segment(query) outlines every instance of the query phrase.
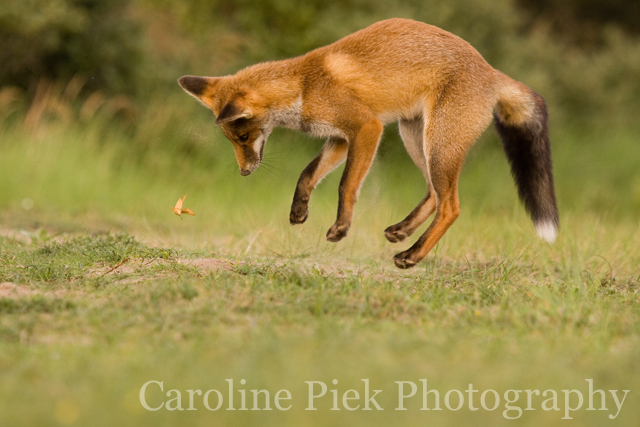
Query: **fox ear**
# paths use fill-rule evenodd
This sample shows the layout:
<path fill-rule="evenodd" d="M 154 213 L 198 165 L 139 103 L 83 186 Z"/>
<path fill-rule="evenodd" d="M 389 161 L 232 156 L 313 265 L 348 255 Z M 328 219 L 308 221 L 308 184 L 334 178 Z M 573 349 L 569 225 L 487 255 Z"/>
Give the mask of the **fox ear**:
<path fill-rule="evenodd" d="M 180 78 L 178 81 L 181 87 L 190 94 L 198 98 L 201 98 L 201 96 L 206 94 L 206 93 L 210 87 L 216 80 L 216 78 L 192 76 L 188 75 Z"/>
<path fill-rule="evenodd" d="M 246 100 L 243 93 L 239 92 L 232 96 L 225 106 L 222 109 L 216 120 L 216 124 L 222 124 L 242 118 L 249 118 L 253 117 L 253 113 L 251 109 L 247 104 Z"/>

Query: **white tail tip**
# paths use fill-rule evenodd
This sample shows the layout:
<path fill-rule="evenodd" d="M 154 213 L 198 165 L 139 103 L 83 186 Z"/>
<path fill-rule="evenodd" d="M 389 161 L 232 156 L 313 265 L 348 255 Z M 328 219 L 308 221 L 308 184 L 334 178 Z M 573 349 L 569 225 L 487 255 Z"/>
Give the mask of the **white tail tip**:
<path fill-rule="evenodd" d="M 552 222 L 548 221 L 545 221 L 534 224 L 537 233 L 539 237 L 549 243 L 553 243 L 556 239 L 558 230 L 556 225 Z"/>

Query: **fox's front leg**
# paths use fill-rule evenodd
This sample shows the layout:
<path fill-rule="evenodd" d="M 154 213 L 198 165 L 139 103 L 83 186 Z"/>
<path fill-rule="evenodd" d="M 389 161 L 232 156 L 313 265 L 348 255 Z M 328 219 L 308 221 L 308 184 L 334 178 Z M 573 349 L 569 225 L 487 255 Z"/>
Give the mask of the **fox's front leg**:
<path fill-rule="evenodd" d="M 337 217 L 336 221 L 329 230 L 326 237 L 328 241 L 337 242 L 347 235 L 351 223 L 353 212 L 353 208 L 358 196 L 361 185 L 372 163 L 384 127 L 378 119 L 373 118 L 360 127 L 354 138 L 350 138 L 347 159 L 347 163 L 341 181 L 339 189 L 339 197 Z"/>
<path fill-rule="evenodd" d="M 297 184 L 291 208 L 290 221 L 292 225 L 305 222 L 308 216 L 308 205 L 311 192 L 320 181 L 330 172 L 342 163 L 347 156 L 348 144 L 345 139 L 337 138 L 329 138 L 316 158 L 303 170 Z"/>

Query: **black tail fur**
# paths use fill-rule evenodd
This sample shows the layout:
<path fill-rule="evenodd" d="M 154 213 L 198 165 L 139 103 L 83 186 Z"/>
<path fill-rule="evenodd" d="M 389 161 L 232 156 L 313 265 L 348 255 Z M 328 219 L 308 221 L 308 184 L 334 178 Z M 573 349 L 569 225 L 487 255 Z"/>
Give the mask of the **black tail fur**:
<path fill-rule="evenodd" d="M 547 123 L 548 115 L 545 101 L 541 96 L 532 91 L 535 104 L 534 112 L 529 120 L 520 124 L 511 124 L 501 120 L 499 115 L 494 113 L 494 122 L 510 165 L 512 175 L 516 183 L 519 197 L 530 215 L 540 237 L 550 242 L 555 239 L 559 225 L 559 220 L 553 181 L 551 154 Z"/>

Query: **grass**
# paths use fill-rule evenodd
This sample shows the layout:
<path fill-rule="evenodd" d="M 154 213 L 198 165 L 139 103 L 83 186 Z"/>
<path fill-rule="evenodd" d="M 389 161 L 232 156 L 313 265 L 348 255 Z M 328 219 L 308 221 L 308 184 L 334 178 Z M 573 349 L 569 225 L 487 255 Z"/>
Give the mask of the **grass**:
<path fill-rule="evenodd" d="M 0 282 L 6 282 L 0 301 L 0 407 L 3 425 L 354 425 L 584 425 L 638 425 L 640 378 L 640 252 L 638 157 L 634 134 L 611 135 L 603 151 L 598 133 L 554 132 L 554 159 L 562 222 L 560 237 L 553 247 L 538 241 L 529 220 L 518 205 L 505 160 L 490 136 L 470 156 L 461 181 L 462 216 L 428 258 L 414 269 L 403 271 L 394 268 L 390 257 L 408 244 L 392 245 L 385 241 L 381 230 L 402 218 L 423 195 L 421 177 L 396 150 L 390 132 L 363 190 L 350 236 L 336 245 L 324 242 L 324 234 L 334 220 L 339 172 L 328 178 L 313 194 L 309 222 L 296 228 L 286 222 L 297 174 L 314 155 L 300 144 L 318 147 L 318 143 L 281 131 L 271 137 L 266 168 L 255 176 L 239 177 L 229 145 L 198 115 L 162 140 L 163 126 L 143 122 L 127 134 L 100 124 L 52 123 L 27 131 L 20 126 L 4 124 L 0 146 Z M 421 390 L 420 378 L 439 391 L 477 389 L 476 407 L 484 390 L 495 390 L 502 400 L 495 410 L 470 411 L 467 401 L 457 410 L 421 411 L 421 393 L 405 400 L 406 411 L 398 411 L 398 381 L 412 381 Z M 252 407 L 251 390 L 267 389 L 272 399 L 281 388 L 290 391 L 289 411 L 227 411 L 227 379 L 234 379 L 236 409 L 245 389 L 248 409 Z M 542 410 L 543 397 L 534 397 L 530 411 L 523 391 L 514 405 L 523 411 L 505 408 L 506 390 L 554 390 L 558 391 L 558 410 Z M 382 411 L 346 411 L 342 395 L 351 388 L 362 397 L 346 404 L 364 405 L 364 379 L 368 379 Z M 181 393 L 183 411 L 145 411 L 139 400 L 140 387 L 150 380 L 163 381 L 164 391 L 150 384 L 146 396 L 149 406 L 156 407 Z M 187 390 L 219 390 L 226 401 L 218 412 L 208 411 L 198 395 L 190 412 Z M 316 411 L 308 411 L 307 381 L 322 381 L 336 393 L 339 410 L 333 410 L 332 391 L 315 401 Z M 588 379 L 607 394 L 607 410 L 588 411 Z M 198 216 L 178 219 L 170 209 L 182 194 Z M 562 389 L 583 392 L 583 406 L 565 418 L 565 406 L 578 404 L 575 392 L 568 400 Z M 609 390 L 630 390 L 616 418 L 616 406 Z M 416 186 L 398 186 L 407 180 Z"/>

